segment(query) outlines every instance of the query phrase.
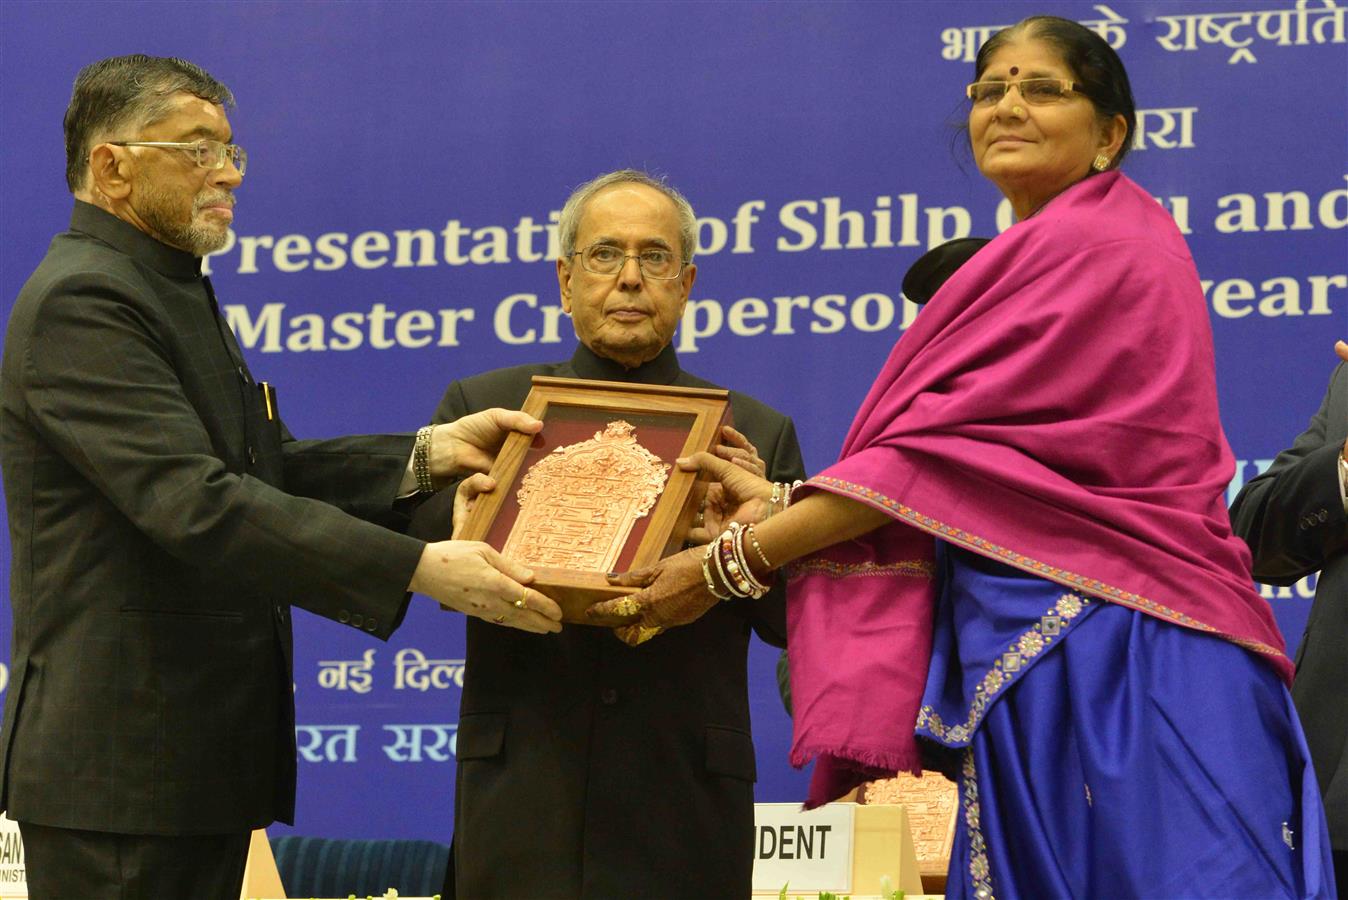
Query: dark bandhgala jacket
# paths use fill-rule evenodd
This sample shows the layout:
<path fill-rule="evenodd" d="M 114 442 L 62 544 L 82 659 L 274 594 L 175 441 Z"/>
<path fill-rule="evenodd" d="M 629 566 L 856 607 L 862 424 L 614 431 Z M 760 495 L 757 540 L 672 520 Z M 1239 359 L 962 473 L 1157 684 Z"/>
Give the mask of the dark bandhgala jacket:
<path fill-rule="evenodd" d="M 1348 364 L 1339 364 L 1334 371 L 1322 406 L 1291 448 L 1280 453 L 1267 471 L 1244 486 L 1231 508 L 1234 530 L 1252 547 L 1255 579 L 1275 585 L 1289 585 L 1319 569 L 1315 598 L 1297 653 L 1293 697 L 1303 724 L 1324 803 L 1335 854 L 1348 853 L 1348 520 L 1339 491 L 1337 461 L 1348 438 Z"/>
<path fill-rule="evenodd" d="M 300 442 L 290 436 L 253 379 L 196 260 L 87 203 L 76 203 L 70 231 L 59 235 L 15 302 L 8 328 L 0 382 L 0 445 L 11 542 L 12 672 L 0 735 L 0 805 L 12 818 L 55 827 L 128 833 L 174 834 L 235 832 L 294 817 L 295 763 L 290 607 L 293 603 L 385 639 L 400 622 L 408 600 L 405 591 L 424 544 L 382 526 L 397 523 L 391 507 L 413 445 L 408 434 Z"/>
<path fill-rule="evenodd" d="M 533 635 L 470 618 L 467 623 L 467 664 L 457 744 L 458 769 L 454 834 L 458 898 L 738 898 L 750 895 L 753 857 L 753 785 L 756 775 L 747 692 L 747 645 L 751 629 L 778 647 L 785 642 L 784 595 L 780 587 L 761 600 L 720 603 L 695 623 L 673 629 L 637 647 L 625 646 L 609 629 L 567 624 L 560 635 Z M 487 407 L 521 408 L 535 375 L 699 387 L 715 386 L 682 371 L 672 348 L 638 369 L 629 371 L 581 346 L 569 362 L 495 370 L 451 384 L 434 418 L 443 422 Z M 756 445 L 772 479 L 791 481 L 805 476 L 791 419 L 749 397 L 731 392 L 734 423 Z M 412 530 L 428 538 L 449 533 L 448 490 L 418 510 Z"/>

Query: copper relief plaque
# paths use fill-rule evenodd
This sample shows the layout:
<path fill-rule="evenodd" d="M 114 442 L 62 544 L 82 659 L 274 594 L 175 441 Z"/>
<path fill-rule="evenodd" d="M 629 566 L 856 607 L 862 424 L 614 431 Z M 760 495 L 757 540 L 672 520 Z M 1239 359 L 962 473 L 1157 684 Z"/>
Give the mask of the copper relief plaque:
<path fill-rule="evenodd" d="M 581 571 L 612 572 L 636 521 L 649 513 L 660 496 L 671 468 L 638 442 L 634 425 L 617 418 L 588 440 L 557 448 L 533 466 L 522 479 L 517 495 L 520 511 L 502 551 L 504 556 L 527 565 Z"/>

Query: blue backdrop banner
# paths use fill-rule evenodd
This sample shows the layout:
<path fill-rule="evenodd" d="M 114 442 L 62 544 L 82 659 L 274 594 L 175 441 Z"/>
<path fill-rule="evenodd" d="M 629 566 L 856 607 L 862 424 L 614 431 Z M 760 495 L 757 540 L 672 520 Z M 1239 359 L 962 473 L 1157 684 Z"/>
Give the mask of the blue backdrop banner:
<path fill-rule="evenodd" d="M 568 358 L 576 338 L 560 307 L 554 271 L 558 211 L 571 188 L 601 172 L 630 165 L 667 175 L 699 212 L 699 275 L 675 343 L 687 370 L 755 396 L 795 417 L 811 472 L 831 462 L 873 375 L 918 310 L 899 290 L 903 272 L 926 248 L 961 235 L 993 236 L 1011 224 L 1010 208 L 974 168 L 961 127 L 976 48 L 996 28 L 1045 11 L 1087 22 L 1122 54 L 1140 107 L 1139 132 L 1125 170 L 1172 213 L 1191 245 L 1211 310 L 1224 424 L 1238 460 L 1231 495 L 1306 426 L 1326 387 L 1336 338 L 1348 338 L 1348 54 L 1344 6 L 1332 0 L 818 3 L 63 2 L 8 1 L 0 5 L 0 296 L 5 311 L 70 214 L 60 124 L 76 71 L 100 57 L 133 52 L 188 57 L 228 84 L 240 101 L 230 120 L 250 160 L 228 246 L 208 260 L 214 285 L 256 376 L 278 385 L 287 424 L 298 437 L 414 429 L 428 420 L 448 381 L 495 367 Z M 296 832 L 330 836 L 449 838 L 452 830 L 454 751 L 465 656 L 463 619 L 420 599 L 388 645 L 300 612 L 295 617 L 300 794 Z M 750 665 L 760 802 L 801 800 L 806 777 L 786 764 L 790 725 L 775 692 L 775 650 L 755 644 Z M 1267 594 L 1291 645 L 1300 640 L 1314 578 Z M 8 594 L 0 608 L 0 660 L 9 660 Z"/>

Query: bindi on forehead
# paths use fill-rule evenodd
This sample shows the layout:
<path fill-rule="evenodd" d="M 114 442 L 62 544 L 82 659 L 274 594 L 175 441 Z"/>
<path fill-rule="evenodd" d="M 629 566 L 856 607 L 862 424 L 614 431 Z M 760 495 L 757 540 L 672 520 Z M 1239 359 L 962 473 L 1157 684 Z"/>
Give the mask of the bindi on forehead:
<path fill-rule="evenodd" d="M 1009 74 L 1012 76 L 1019 74 L 1019 66 L 1012 66 L 1009 71 Z"/>

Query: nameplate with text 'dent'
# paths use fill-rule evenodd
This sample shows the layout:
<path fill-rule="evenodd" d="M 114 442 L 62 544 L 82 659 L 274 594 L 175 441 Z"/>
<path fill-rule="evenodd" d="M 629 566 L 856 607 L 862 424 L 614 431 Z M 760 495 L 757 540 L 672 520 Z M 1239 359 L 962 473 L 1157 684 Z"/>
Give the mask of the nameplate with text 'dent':
<path fill-rule="evenodd" d="M 777 894 L 784 885 L 789 885 L 789 893 L 822 891 L 841 892 L 851 891 L 853 852 L 852 842 L 855 804 L 830 804 L 807 812 L 796 803 L 757 803 L 755 807 L 755 858 L 752 883 L 754 892 Z"/>

